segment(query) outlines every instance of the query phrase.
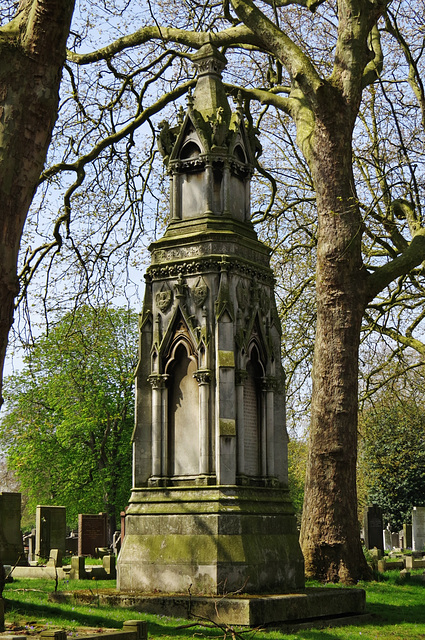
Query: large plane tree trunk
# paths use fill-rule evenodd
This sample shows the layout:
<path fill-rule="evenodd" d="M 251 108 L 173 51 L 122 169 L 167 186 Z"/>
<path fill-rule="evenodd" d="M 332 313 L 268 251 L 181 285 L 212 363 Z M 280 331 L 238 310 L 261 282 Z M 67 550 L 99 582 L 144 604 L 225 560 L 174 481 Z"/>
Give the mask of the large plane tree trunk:
<path fill-rule="evenodd" d="M 310 162 L 317 191 L 318 232 L 316 284 L 317 288 L 317 323 L 314 356 L 309 458 L 306 483 L 301 539 L 307 575 L 326 581 L 353 582 L 368 575 L 368 568 L 362 553 L 357 515 L 356 480 L 358 387 L 358 356 L 361 322 L 366 302 L 366 272 L 363 266 L 361 252 L 362 222 L 355 191 L 351 158 L 351 137 L 355 117 L 337 96 L 331 93 L 324 101 L 324 110 L 316 113 L 315 133 Z"/>
<path fill-rule="evenodd" d="M 61 73 L 66 53 L 66 44 L 75 0 L 21 0 L 18 10 L 13 20 L 0 29 L 0 399 L 3 367 L 9 331 L 13 322 L 14 301 L 19 290 L 17 274 L 17 260 L 21 236 L 27 215 L 45 160 L 57 114 Z"/>

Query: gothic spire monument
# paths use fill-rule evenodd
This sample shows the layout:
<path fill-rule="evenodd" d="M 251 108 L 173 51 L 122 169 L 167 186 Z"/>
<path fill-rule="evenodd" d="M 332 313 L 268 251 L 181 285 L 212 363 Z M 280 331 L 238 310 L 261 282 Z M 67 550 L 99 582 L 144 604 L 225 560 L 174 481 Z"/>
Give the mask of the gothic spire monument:
<path fill-rule="evenodd" d="M 125 522 L 125 536 L 118 562 L 118 589 L 148 592 L 177 593 L 214 594 L 241 589 L 247 593 L 271 593 L 301 590 L 304 586 L 304 568 L 294 512 L 288 493 L 284 379 L 280 356 L 281 332 L 274 297 L 274 280 L 267 247 L 259 241 L 250 220 L 250 183 L 260 142 L 244 121 L 240 105 L 232 112 L 220 77 L 227 60 L 208 43 L 193 57 L 198 70 L 196 87 L 176 128 L 163 121 L 158 142 L 170 177 L 170 217 L 164 236 L 150 246 L 151 266 L 147 269 L 145 298 L 140 319 L 140 356 L 136 379 L 136 418 L 133 439 L 133 486 Z"/>

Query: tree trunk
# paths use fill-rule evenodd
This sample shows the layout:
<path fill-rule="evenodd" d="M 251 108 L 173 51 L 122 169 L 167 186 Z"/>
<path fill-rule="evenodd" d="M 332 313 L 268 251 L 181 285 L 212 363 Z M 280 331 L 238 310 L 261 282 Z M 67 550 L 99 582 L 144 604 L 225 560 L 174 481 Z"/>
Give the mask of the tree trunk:
<path fill-rule="evenodd" d="M 362 264 L 361 253 L 362 223 L 355 192 L 351 161 L 351 140 L 353 119 L 337 98 L 329 96 L 326 102 L 324 114 L 316 118 L 310 165 L 317 190 L 318 219 L 319 223 L 317 257 L 317 323 L 313 369 L 313 384 L 309 456 L 301 534 L 301 544 L 305 560 L 306 575 L 324 581 L 354 582 L 368 575 L 368 568 L 361 549 L 357 512 L 356 486 L 358 353 L 361 321 L 365 306 L 366 274 Z"/>
<path fill-rule="evenodd" d="M 75 0 L 21 0 L 17 14 L 11 22 L 0 30 L 0 398 L 3 367 L 9 331 L 13 322 L 14 301 L 19 289 L 17 274 L 17 259 L 22 232 L 27 215 L 45 160 L 57 114 L 61 73 L 66 53 L 66 43 Z"/>

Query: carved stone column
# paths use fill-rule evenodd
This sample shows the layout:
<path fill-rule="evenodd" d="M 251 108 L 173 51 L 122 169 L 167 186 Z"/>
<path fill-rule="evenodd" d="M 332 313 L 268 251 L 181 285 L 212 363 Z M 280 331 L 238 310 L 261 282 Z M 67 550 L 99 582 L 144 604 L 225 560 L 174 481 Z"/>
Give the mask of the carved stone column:
<path fill-rule="evenodd" d="M 268 477 L 274 476 L 275 471 L 274 466 L 274 392 L 276 384 L 276 380 L 272 377 L 263 378 L 263 387 L 265 398 L 266 420 L 265 428 L 266 432 L 267 449 L 266 453 L 267 475 Z"/>
<path fill-rule="evenodd" d="M 236 395 L 237 413 L 237 473 L 242 475 L 245 474 L 245 433 L 244 410 L 244 388 L 245 382 L 248 376 L 247 372 L 243 370 L 237 370 L 235 374 Z"/>
<path fill-rule="evenodd" d="M 157 478 L 165 473 L 164 464 L 164 452 L 163 447 L 167 447 L 167 394 L 166 385 L 167 375 L 154 374 L 148 377 L 152 387 L 152 475 Z"/>
<path fill-rule="evenodd" d="M 209 443 L 210 439 L 209 426 L 210 421 L 209 408 L 211 374 L 211 370 L 199 370 L 194 374 L 199 386 L 199 472 L 201 475 L 205 475 L 209 473 Z"/>

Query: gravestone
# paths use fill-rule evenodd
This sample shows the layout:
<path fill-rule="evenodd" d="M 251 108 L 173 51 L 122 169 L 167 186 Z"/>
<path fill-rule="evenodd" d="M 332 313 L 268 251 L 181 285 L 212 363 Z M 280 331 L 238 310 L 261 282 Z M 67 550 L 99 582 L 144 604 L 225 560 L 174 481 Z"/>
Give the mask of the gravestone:
<path fill-rule="evenodd" d="M 105 547 L 108 545 L 107 532 L 107 513 L 101 513 L 97 514 L 79 514 L 78 519 L 78 556 L 84 556 L 88 555 L 93 556 L 96 554 L 96 549 L 100 547 Z"/>
<path fill-rule="evenodd" d="M 63 556 L 62 552 L 58 549 L 51 548 L 50 550 L 50 554 L 49 559 L 47 563 L 47 566 L 60 567 L 62 567 L 62 560 Z"/>
<path fill-rule="evenodd" d="M 1 492 L 0 495 L 0 560 L 3 564 L 7 564 L 13 566 L 16 564 L 21 565 L 26 565 L 27 563 L 24 551 L 23 540 L 22 534 L 20 529 L 21 513 L 21 493 Z"/>
<path fill-rule="evenodd" d="M 384 544 L 384 550 L 387 551 L 391 550 L 392 548 L 391 532 L 387 528 L 383 530 Z"/>
<path fill-rule="evenodd" d="M 403 530 L 404 548 L 407 549 L 412 549 L 412 525 L 410 524 L 405 524 L 407 523 L 403 524 Z"/>
<path fill-rule="evenodd" d="M 53 506 L 37 505 L 36 510 L 36 533 L 35 552 L 36 560 L 41 559 L 50 560 L 50 549 L 58 549 L 64 556 L 66 552 L 66 508 L 63 506 Z"/>
<path fill-rule="evenodd" d="M 377 505 L 367 506 L 364 513 L 364 535 L 365 547 L 368 549 L 372 549 L 375 547 L 380 550 L 384 551 L 383 536 L 383 532 L 382 511 Z"/>
<path fill-rule="evenodd" d="M 413 507 L 412 514 L 412 546 L 413 550 L 418 551 L 425 551 L 425 507 Z"/>
<path fill-rule="evenodd" d="M 162 122 L 159 144 L 170 179 L 170 216 L 164 236 L 150 245 L 151 258 L 139 328 L 139 363 L 136 375 L 136 414 L 133 438 L 133 488 L 122 529 L 122 545 L 118 561 L 118 589 L 168 593 L 217 593 L 242 589 L 249 594 L 291 591 L 304 588 L 304 562 L 299 544 L 296 520 L 288 489 L 287 442 L 284 374 L 281 363 L 281 329 L 276 305 L 269 249 L 258 239 L 250 216 L 250 182 L 261 146 L 252 127 L 244 119 L 241 102 L 232 113 L 221 77 L 227 59 L 210 44 L 206 44 L 192 57 L 199 71 L 194 94 L 189 96 L 187 111 L 175 127 Z"/>

